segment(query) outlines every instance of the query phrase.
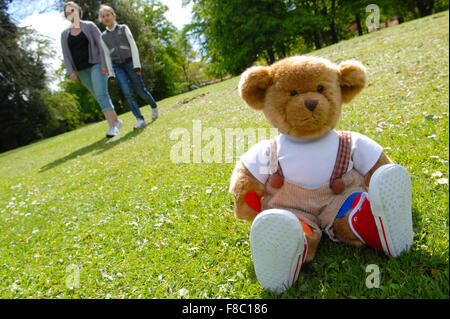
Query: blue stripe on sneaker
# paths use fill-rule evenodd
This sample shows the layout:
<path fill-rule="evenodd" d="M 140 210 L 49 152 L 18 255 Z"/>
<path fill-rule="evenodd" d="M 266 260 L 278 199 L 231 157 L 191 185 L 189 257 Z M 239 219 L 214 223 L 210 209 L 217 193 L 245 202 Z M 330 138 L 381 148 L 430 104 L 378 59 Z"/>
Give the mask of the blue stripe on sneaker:
<path fill-rule="evenodd" d="M 336 218 L 340 218 L 345 217 L 347 213 L 351 208 L 356 197 L 362 193 L 360 192 L 356 192 L 358 193 L 354 193 L 350 196 L 349 196 L 341 207 L 336 217 Z"/>

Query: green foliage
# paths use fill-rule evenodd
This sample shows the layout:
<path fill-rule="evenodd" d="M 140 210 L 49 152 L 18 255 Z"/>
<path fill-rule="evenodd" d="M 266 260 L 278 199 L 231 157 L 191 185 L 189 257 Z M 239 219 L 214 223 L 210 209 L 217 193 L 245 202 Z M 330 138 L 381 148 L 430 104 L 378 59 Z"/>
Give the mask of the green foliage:
<path fill-rule="evenodd" d="M 169 9 L 158 1 L 151 1 L 145 5 L 141 2 L 143 13 L 141 17 L 144 28 L 148 29 L 146 36 L 141 36 L 139 40 L 143 47 L 152 42 L 153 50 L 146 50 L 147 59 L 153 61 L 153 67 L 145 69 L 143 69 L 153 81 L 149 84 L 152 89 L 152 95 L 158 100 L 178 93 L 176 89 L 177 85 L 181 80 L 181 64 L 183 60 L 182 53 L 177 46 L 176 42 L 179 31 L 164 17 L 164 13 Z"/>
<path fill-rule="evenodd" d="M 50 92 L 46 89 L 43 93 L 44 102 L 51 112 L 51 120 L 48 124 L 48 130 L 50 135 L 54 135 L 78 128 L 82 123 L 80 109 L 80 105 L 78 101 L 78 97 L 64 91 Z"/>
<path fill-rule="evenodd" d="M 207 64 L 203 61 L 196 61 L 198 54 L 194 51 L 192 46 L 187 38 L 188 28 L 184 27 L 182 31 L 177 34 L 175 45 L 177 50 L 181 53 L 177 57 L 178 73 L 181 74 L 181 83 L 178 85 L 177 90 L 178 92 L 182 92 L 189 89 L 193 87 L 197 87 L 208 80 L 207 71 Z"/>
<path fill-rule="evenodd" d="M 193 3 L 193 22 L 188 28 L 190 36 L 197 39 L 203 49 L 203 54 L 209 58 L 209 67 L 214 74 L 223 75 L 227 73 L 238 74 L 256 61 L 264 59 L 267 64 L 271 64 L 276 60 L 288 55 L 304 53 L 330 45 L 357 35 L 367 33 L 365 22 L 367 16 L 366 7 L 374 1 L 366 0 L 319 0 L 315 1 L 305 0 L 265 0 L 261 1 L 233 0 L 229 1 L 211 0 L 185 0 Z M 380 18 L 382 23 L 389 19 L 396 17 L 402 22 L 443 10 L 448 9 L 448 0 L 439 1 L 429 0 L 424 1 L 410 0 L 393 1 L 381 0 L 375 3 L 380 9 Z M 356 29 L 352 31 L 349 27 L 356 24 Z"/>
<path fill-rule="evenodd" d="M 81 117 L 80 118 L 82 122 L 86 123 L 95 122 L 104 118 L 103 114 L 100 107 L 96 101 L 94 97 L 88 90 L 81 82 L 74 82 L 67 78 L 66 80 L 60 83 L 61 88 L 72 96 L 77 98 L 80 108 Z"/>
<path fill-rule="evenodd" d="M 208 62 L 212 64 L 217 75 L 223 75 L 229 72 L 236 74 L 242 71 L 242 69 L 250 65 L 261 55 L 265 57 L 268 63 L 273 63 L 275 59 L 286 55 L 286 39 L 292 32 L 292 28 L 287 28 L 283 23 L 287 18 L 286 1 L 274 1 L 270 0 L 256 1 L 248 1 L 236 0 L 230 1 L 207 0 L 203 1 L 195 1 L 193 12 L 193 22 L 188 33 L 196 35 L 200 40 L 210 59 Z"/>
<path fill-rule="evenodd" d="M 44 88 L 46 79 L 43 64 L 38 55 L 31 53 L 22 46 L 19 45 L 25 33 L 11 22 L 6 11 L 7 7 L 7 2 L 0 0 L 0 47 L 0 151 L 17 147 L 46 136 L 45 126 L 50 117 L 50 113 L 44 104 L 40 95 L 40 91 Z"/>

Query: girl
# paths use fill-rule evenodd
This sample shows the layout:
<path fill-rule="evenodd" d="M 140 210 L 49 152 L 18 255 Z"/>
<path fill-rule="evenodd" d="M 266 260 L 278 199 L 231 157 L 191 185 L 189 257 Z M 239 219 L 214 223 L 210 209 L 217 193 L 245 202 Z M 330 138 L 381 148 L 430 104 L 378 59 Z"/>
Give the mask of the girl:
<path fill-rule="evenodd" d="M 106 29 L 102 34 L 102 42 L 106 57 L 106 62 L 110 71 L 110 79 L 116 76 L 120 87 L 137 121 L 135 129 L 144 127 L 146 123 L 140 111 L 139 106 L 136 101 L 131 86 L 135 89 L 136 93 L 146 101 L 151 107 L 153 120 L 158 117 L 158 110 L 157 105 L 151 94 L 146 88 L 142 79 L 141 72 L 141 68 L 137 46 L 131 33 L 127 25 L 123 24 L 117 24 L 115 11 L 109 6 L 105 5 L 101 5 L 99 12 L 99 20 L 106 25 Z"/>
<path fill-rule="evenodd" d="M 61 35 L 61 42 L 65 66 L 71 80 L 77 82 L 81 80 L 82 84 L 92 93 L 99 104 L 109 125 L 109 128 L 106 134 L 107 137 L 112 137 L 118 135 L 123 123 L 118 118 L 108 92 L 107 83 L 108 79 L 107 77 L 108 71 L 105 56 L 101 42 L 101 32 L 93 22 L 81 20 L 82 16 L 82 8 L 72 0 L 64 4 L 64 10 L 66 19 L 72 23 L 70 28 L 63 31 Z"/>

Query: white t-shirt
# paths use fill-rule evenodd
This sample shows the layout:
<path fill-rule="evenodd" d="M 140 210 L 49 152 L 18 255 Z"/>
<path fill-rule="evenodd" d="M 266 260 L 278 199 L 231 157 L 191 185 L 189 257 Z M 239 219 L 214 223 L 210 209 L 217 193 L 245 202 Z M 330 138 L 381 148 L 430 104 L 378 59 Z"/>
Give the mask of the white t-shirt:
<path fill-rule="evenodd" d="M 336 130 L 332 130 L 326 135 L 318 139 L 305 139 L 289 136 L 282 134 L 276 137 L 277 141 L 277 151 L 278 157 L 285 179 L 308 188 L 316 188 L 326 183 L 328 183 L 334 168 L 339 144 L 339 136 Z M 356 132 L 351 132 L 351 159 L 349 164 L 348 171 L 354 168 L 364 176 L 373 166 L 379 158 L 383 149 L 380 145 L 368 137 Z M 251 147 L 248 151 L 241 156 L 240 160 L 260 183 L 265 184 L 270 174 L 270 140 L 264 140 Z"/>

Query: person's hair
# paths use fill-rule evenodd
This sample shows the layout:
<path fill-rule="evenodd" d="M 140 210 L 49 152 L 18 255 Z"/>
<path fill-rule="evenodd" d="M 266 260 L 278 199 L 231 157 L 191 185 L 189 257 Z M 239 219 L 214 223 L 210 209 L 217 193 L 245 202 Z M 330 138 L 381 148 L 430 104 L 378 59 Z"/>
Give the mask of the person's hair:
<path fill-rule="evenodd" d="M 71 5 L 79 10 L 79 18 L 81 19 L 83 15 L 83 12 L 81 8 L 78 4 L 73 1 L 69 1 L 64 4 L 64 15 L 66 18 L 66 10 L 65 12 L 66 6 Z"/>
<path fill-rule="evenodd" d="M 99 21 L 102 21 L 101 14 L 106 11 L 112 13 L 110 14 L 115 15 L 114 9 L 108 5 L 106 5 L 102 4 L 99 9 L 98 15 Z"/>

